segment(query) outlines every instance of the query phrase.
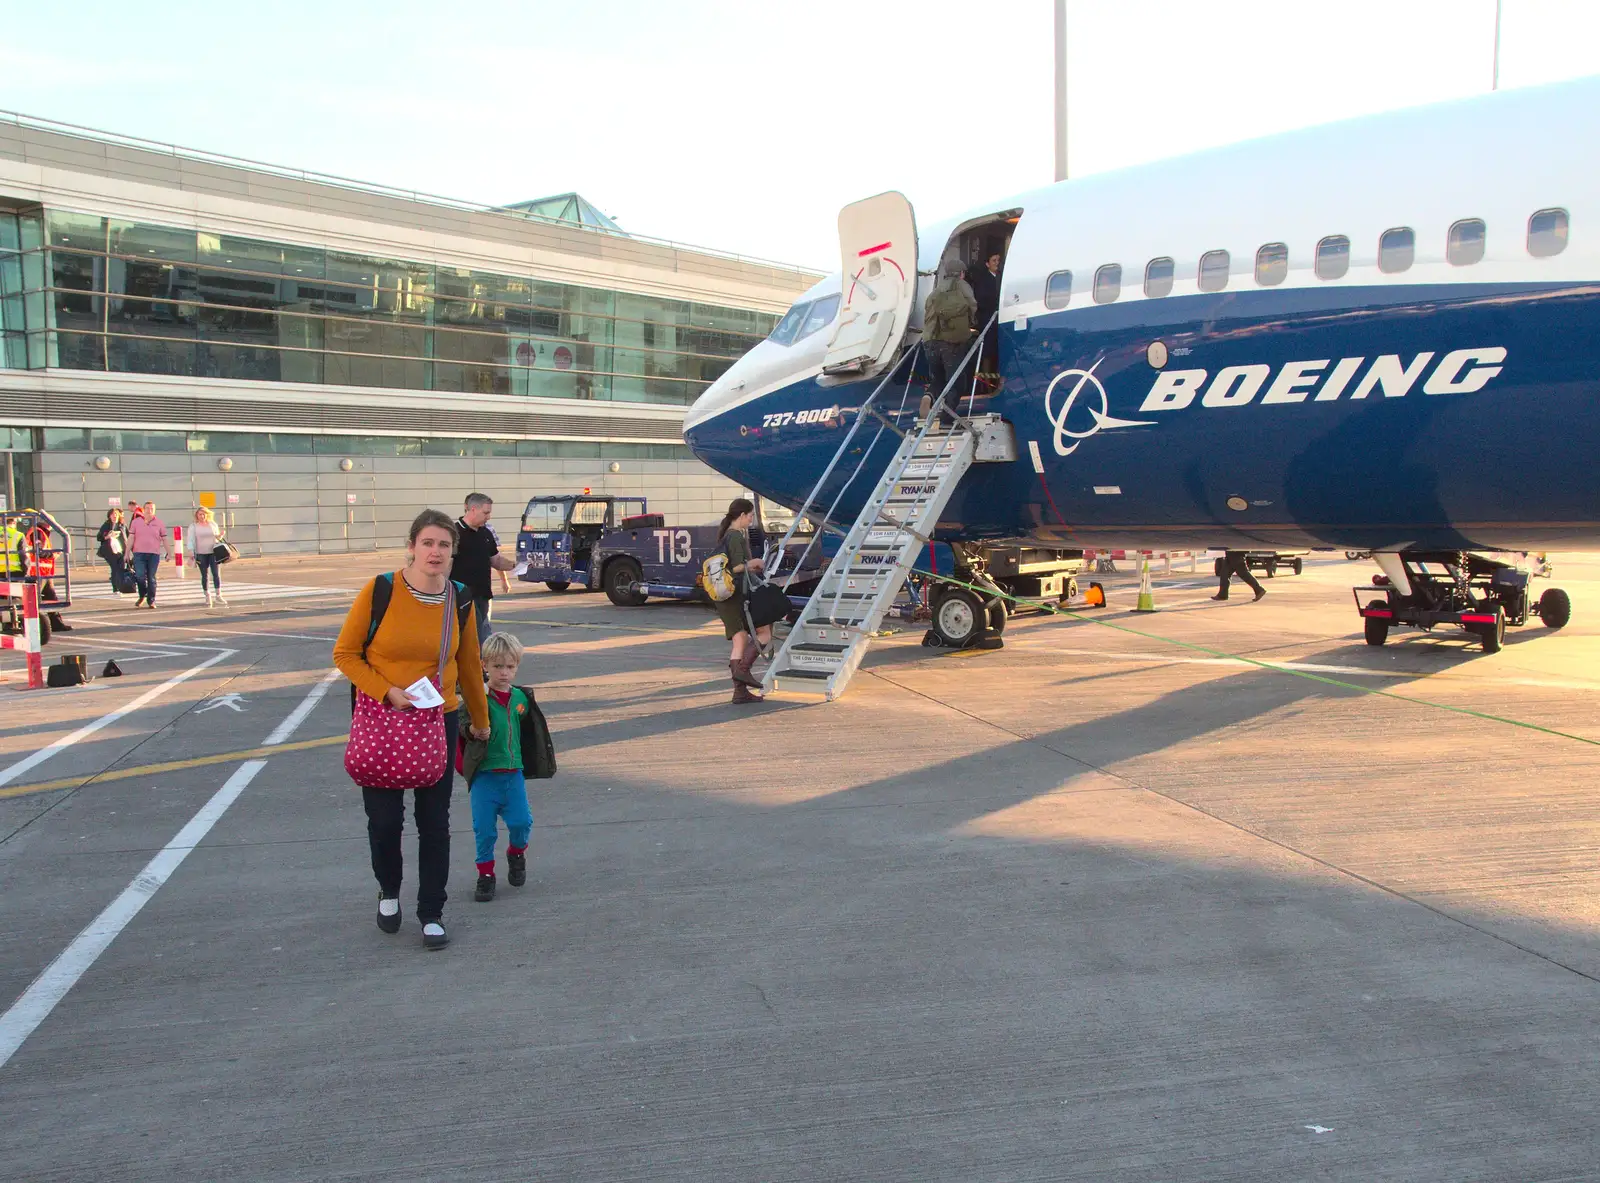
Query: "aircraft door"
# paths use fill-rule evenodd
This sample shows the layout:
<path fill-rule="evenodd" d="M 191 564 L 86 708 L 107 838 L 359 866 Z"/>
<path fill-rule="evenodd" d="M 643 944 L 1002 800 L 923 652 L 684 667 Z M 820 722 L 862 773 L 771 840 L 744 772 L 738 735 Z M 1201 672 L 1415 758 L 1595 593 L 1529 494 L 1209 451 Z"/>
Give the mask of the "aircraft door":
<path fill-rule="evenodd" d="M 842 302 L 824 361 L 824 374 L 857 380 L 874 377 L 891 364 L 908 325 L 917 287 L 917 243 L 914 213 L 910 202 L 898 191 L 890 191 L 844 206 L 838 217 L 842 271 Z"/>

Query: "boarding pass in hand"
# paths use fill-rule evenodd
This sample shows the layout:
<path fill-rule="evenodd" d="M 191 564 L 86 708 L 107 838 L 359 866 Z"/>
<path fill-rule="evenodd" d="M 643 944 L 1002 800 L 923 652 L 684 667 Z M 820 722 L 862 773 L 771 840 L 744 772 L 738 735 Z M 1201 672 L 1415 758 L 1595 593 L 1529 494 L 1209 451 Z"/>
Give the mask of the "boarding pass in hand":
<path fill-rule="evenodd" d="M 404 689 L 405 694 L 415 708 L 424 709 L 441 706 L 444 700 L 431 680 L 425 677 L 419 679 Z"/>

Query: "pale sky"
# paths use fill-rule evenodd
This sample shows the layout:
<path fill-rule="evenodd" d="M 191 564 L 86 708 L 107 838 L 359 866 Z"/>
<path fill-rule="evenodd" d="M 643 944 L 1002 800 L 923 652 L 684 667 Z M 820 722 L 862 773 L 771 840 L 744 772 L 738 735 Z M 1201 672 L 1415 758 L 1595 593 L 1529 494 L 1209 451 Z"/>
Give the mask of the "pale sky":
<path fill-rule="evenodd" d="M 835 218 L 841 204 L 892 187 L 907 193 L 924 223 L 1053 180 L 1051 0 L 654 0 L 476 1 L 454 7 L 418 0 L 278 0 L 266 5 L 169 0 L 159 5 L 79 0 L 64 8 L 28 0 L 0 0 L 0 108 L 192 147 L 494 204 L 576 189 L 633 232 L 828 269 L 836 267 Z M 1495 0 L 1069 0 L 1070 169 L 1084 175 L 1338 118 L 1487 92 L 1491 85 Z M 1500 86 L 1518 87 L 1600 72 L 1600 0 L 1504 0 Z"/>

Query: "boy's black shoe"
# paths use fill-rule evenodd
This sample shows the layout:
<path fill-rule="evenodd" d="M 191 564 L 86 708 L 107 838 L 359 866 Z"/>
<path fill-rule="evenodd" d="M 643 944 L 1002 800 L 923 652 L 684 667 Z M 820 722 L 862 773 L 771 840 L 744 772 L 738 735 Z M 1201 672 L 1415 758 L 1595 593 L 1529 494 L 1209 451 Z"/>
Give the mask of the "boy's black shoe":
<path fill-rule="evenodd" d="M 494 898 L 496 887 L 496 879 L 494 875 L 486 874 L 479 874 L 473 899 L 478 902 L 488 902 Z"/>
<path fill-rule="evenodd" d="M 508 869 L 508 881 L 511 886 L 520 887 L 526 883 L 526 857 L 525 852 L 513 853 L 508 851 L 507 855 Z"/>

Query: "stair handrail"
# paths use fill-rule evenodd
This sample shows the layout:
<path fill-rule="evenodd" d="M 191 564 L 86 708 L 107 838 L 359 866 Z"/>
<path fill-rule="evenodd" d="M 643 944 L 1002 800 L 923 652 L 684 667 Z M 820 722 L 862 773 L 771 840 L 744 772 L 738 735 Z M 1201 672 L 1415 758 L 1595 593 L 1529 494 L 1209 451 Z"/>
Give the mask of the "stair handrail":
<path fill-rule="evenodd" d="M 938 399 L 931 404 L 929 412 L 921 421 L 914 439 L 893 476 L 887 468 L 880 484 L 892 484 L 902 479 L 906 468 L 918 458 L 918 449 L 938 416 L 940 410 L 969 362 L 980 349 L 989 327 L 995 323 L 998 313 L 994 313 L 981 332 L 977 334 L 955 370 L 947 379 Z M 835 589 L 832 603 L 826 616 L 830 620 L 836 620 L 836 613 L 842 601 L 845 581 L 840 578 Z M 932 464 L 951 455 L 950 445 L 956 441 L 956 434 L 952 431 L 942 443 L 937 454 L 926 459 Z M 951 413 L 970 436 L 975 433 L 975 426 L 970 419 L 952 408 Z M 909 523 L 895 520 L 895 533 L 891 542 L 892 547 L 905 533 Z M 881 509 L 867 528 L 868 532 L 881 518 Z M 973 390 L 975 394 L 976 373 L 973 374 Z M 969 413 L 971 409 L 971 399 L 969 395 Z M 842 548 L 835 557 L 844 552 Z"/>
<path fill-rule="evenodd" d="M 831 524 L 834 512 L 846 493 L 860 473 L 883 431 L 881 424 L 872 445 L 865 449 L 853 473 L 841 486 L 824 516 L 819 529 L 796 562 L 793 570 L 788 573 L 783 585 L 787 591 L 814 547 L 820 540 L 825 529 Z M 917 437 L 917 443 L 920 443 L 939 408 L 944 407 L 959 377 L 980 349 L 990 327 L 996 323 L 998 316 L 997 311 L 975 337 L 962 359 L 947 380 L 938 400 L 931 404 L 929 413 Z M 806 509 L 810 508 L 816 494 L 828 477 L 853 436 L 855 429 L 870 410 L 874 400 L 898 367 L 898 363 L 886 374 L 884 379 L 859 409 L 857 421 L 818 482 L 807 501 Z M 781 567 L 783 549 L 792 537 L 805 511 L 803 509 L 795 518 L 790 529 L 776 551 L 768 550 L 766 558 L 769 566 L 776 560 Z M 955 407 L 951 406 L 948 411 L 968 432 L 975 429 L 969 417 L 961 415 Z M 977 375 L 974 367 L 972 383 L 968 396 L 968 410 L 970 415 L 975 394 Z M 907 371 L 907 386 L 903 395 L 900 411 L 904 411 L 908 397 L 913 368 Z M 946 444 L 935 459 L 943 459 L 948 453 Z M 902 466 L 901 472 L 915 454 L 915 447 Z M 908 353 L 915 353 L 924 343 L 920 342 Z M 901 530 L 897 530 L 896 538 L 903 530 L 903 522 Z M 779 572 L 775 570 L 772 577 L 776 578 Z"/>
<path fill-rule="evenodd" d="M 791 522 L 788 529 L 776 547 L 767 547 L 766 560 L 769 565 L 776 559 L 781 563 L 781 558 L 797 530 L 801 521 L 817 501 L 817 496 L 845 453 L 878 396 L 902 365 L 922 348 L 920 340 L 892 365 L 868 397 L 857 409 L 857 415 L 849 430 Z M 786 590 L 823 533 L 819 529 L 799 558 L 784 585 Z M 824 525 L 830 520 L 838 502 L 837 496 L 822 520 Z M 879 438 L 883 429 L 880 424 L 879 433 Z"/>
<path fill-rule="evenodd" d="M 861 450 L 861 455 L 851 473 L 841 484 L 828 508 L 817 523 L 819 530 L 796 562 L 794 570 L 788 573 L 783 585 L 786 591 L 791 585 L 812 548 L 820 542 L 822 532 L 831 531 L 843 539 L 849 537 L 850 529 L 841 529 L 834 521 L 835 514 L 841 501 L 860 475 L 887 427 L 891 425 L 887 417 L 871 410 L 872 415 L 880 421 L 872 441 Z M 908 369 L 900 406 L 895 413 L 897 417 L 904 414 L 914 372 L 914 367 Z M 870 409 L 864 408 L 862 414 L 868 414 Z M 896 428 L 897 434 L 905 435 Z"/>

